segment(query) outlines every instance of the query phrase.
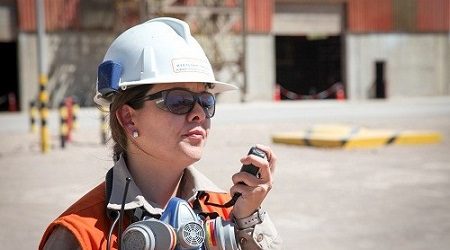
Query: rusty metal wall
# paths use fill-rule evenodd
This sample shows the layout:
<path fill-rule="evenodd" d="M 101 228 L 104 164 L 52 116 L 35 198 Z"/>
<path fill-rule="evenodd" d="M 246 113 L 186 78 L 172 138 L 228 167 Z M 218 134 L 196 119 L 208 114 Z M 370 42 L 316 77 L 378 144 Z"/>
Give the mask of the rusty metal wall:
<path fill-rule="evenodd" d="M 347 11 L 348 15 L 348 30 L 351 32 L 387 32 L 392 31 L 393 25 L 393 15 L 392 0 L 379 0 L 375 1 L 371 0 L 348 0 L 348 7 Z"/>
<path fill-rule="evenodd" d="M 347 28 L 349 32 L 390 32 L 394 31 L 429 32 L 444 32 L 450 30 L 450 0 L 347 0 L 347 13 L 348 17 Z M 45 0 L 46 24 L 47 31 L 53 31 L 67 29 L 77 29 L 84 25 L 81 7 L 83 1 L 77 0 Z M 272 18 L 274 10 L 274 3 L 278 0 L 246 0 L 247 32 L 254 33 L 269 33 L 272 28 Z M 35 8 L 35 0 L 17 0 L 18 20 L 19 30 L 25 32 L 30 32 L 35 30 L 36 23 Z M 236 0 L 226 0 L 224 5 L 231 6 L 236 6 L 240 2 Z M 196 4 L 197 0 L 186 0 L 180 3 L 188 5 Z M 111 22 L 111 18 L 114 13 L 110 13 L 107 19 Z M 112 8 L 108 10 L 114 12 L 112 4 L 108 4 Z M 346 2 L 344 1 L 329 1 L 329 3 L 336 2 Z M 85 1 L 94 3 L 97 1 Z M 98 23 L 93 26 L 99 26 Z"/>
<path fill-rule="evenodd" d="M 424 32 L 450 32 L 450 0 L 417 0 L 417 30 Z"/>
<path fill-rule="evenodd" d="M 417 32 L 446 32 L 450 31 L 450 0 L 379 0 L 375 1 L 371 0 L 348 0 L 347 9 L 348 18 L 347 29 L 351 32 Z"/>
<path fill-rule="evenodd" d="M 45 0 L 45 23 L 47 31 L 52 31 L 71 28 L 77 28 L 79 24 L 79 0 Z M 18 23 L 20 31 L 26 32 L 30 32 L 36 30 L 36 25 L 35 0 L 17 0 L 18 12 Z"/>
<path fill-rule="evenodd" d="M 392 0 L 393 8 L 393 29 L 397 31 L 416 32 L 416 14 L 417 4 L 416 6 L 417 0 Z"/>
<path fill-rule="evenodd" d="M 246 0 L 246 13 L 247 33 L 269 33 L 272 28 L 272 18 L 274 10 L 274 5 L 273 0 Z"/>
<path fill-rule="evenodd" d="M 22 31 L 30 31 L 35 30 L 36 17 L 35 12 L 35 0 L 17 0 L 18 16 L 18 21 L 19 29 Z"/>

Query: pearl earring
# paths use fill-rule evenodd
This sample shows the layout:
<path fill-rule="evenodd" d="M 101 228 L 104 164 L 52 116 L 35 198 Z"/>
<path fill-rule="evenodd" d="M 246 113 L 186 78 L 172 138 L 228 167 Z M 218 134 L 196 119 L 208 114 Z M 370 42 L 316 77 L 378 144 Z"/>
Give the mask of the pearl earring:
<path fill-rule="evenodd" d="M 133 131 L 132 136 L 132 137 L 136 139 L 137 137 L 138 139 L 139 133 L 138 135 L 138 131 Z"/>

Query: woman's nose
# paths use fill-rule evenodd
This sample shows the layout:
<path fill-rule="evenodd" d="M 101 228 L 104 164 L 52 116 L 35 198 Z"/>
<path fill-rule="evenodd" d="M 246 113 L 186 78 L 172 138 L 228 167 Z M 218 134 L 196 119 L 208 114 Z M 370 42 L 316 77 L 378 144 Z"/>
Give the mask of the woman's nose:
<path fill-rule="evenodd" d="M 187 117 L 188 121 L 202 122 L 203 121 L 206 119 L 206 112 L 201 106 L 197 100 L 192 110 L 188 113 Z"/>

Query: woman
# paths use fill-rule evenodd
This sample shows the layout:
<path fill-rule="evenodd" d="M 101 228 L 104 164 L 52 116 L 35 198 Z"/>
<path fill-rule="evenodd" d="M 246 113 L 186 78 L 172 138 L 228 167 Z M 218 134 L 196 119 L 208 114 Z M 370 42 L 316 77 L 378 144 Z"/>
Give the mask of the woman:
<path fill-rule="evenodd" d="M 223 229 L 232 228 L 228 233 L 219 232 L 218 227 L 214 234 L 204 223 L 206 239 L 200 243 L 211 249 L 234 249 L 238 246 L 242 249 L 281 249 L 281 240 L 267 214 L 260 207 L 271 187 L 276 157 L 269 147 L 258 144 L 258 148 L 266 153 L 267 159 L 251 155 L 242 158 L 241 162 L 247 165 L 252 164 L 260 169 L 257 176 L 244 172 L 236 173 L 232 178 L 234 185 L 229 189 L 234 198 L 221 190 L 192 166 L 201 157 L 209 132 L 211 119 L 215 112 L 215 93 L 236 89 L 233 85 L 216 81 L 209 62 L 200 46 L 190 33 L 188 25 L 181 20 L 163 17 L 154 19 L 133 27 L 123 33 L 111 44 L 98 71 L 97 94 L 94 101 L 110 110 L 110 125 L 112 138 L 115 142 L 114 151 L 115 166 L 107 173 L 106 181 L 89 192 L 49 225 L 40 243 L 39 249 L 116 249 L 127 243 L 132 234 L 126 234 L 131 226 L 146 220 L 167 224 L 166 214 L 170 206 L 187 201 L 200 220 L 217 222 L 219 218 L 225 220 Z M 217 247 L 215 236 L 228 237 L 229 242 Z M 172 249 L 177 242 L 173 241 L 170 247 L 155 246 L 162 249 Z M 161 226 L 170 230 L 176 226 Z M 182 248 L 178 235 L 178 248 Z"/>

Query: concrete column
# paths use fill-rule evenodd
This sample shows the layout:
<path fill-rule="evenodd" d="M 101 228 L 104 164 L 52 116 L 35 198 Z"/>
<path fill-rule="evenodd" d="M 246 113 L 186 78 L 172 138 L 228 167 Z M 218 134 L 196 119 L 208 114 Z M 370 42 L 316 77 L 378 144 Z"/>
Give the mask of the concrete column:
<path fill-rule="evenodd" d="M 17 42 L 18 58 L 18 65 L 19 71 L 18 75 L 20 98 L 20 110 L 28 110 L 30 101 L 37 100 L 38 88 L 38 83 L 37 85 L 38 78 L 37 61 L 36 36 L 31 34 L 23 33 L 19 33 Z"/>
<path fill-rule="evenodd" d="M 250 34 L 247 36 L 246 53 L 246 60 L 245 64 L 246 70 L 247 90 L 245 98 L 246 101 L 271 101 L 273 97 L 273 93 L 275 85 L 275 51 L 274 37 L 269 34 Z"/>

